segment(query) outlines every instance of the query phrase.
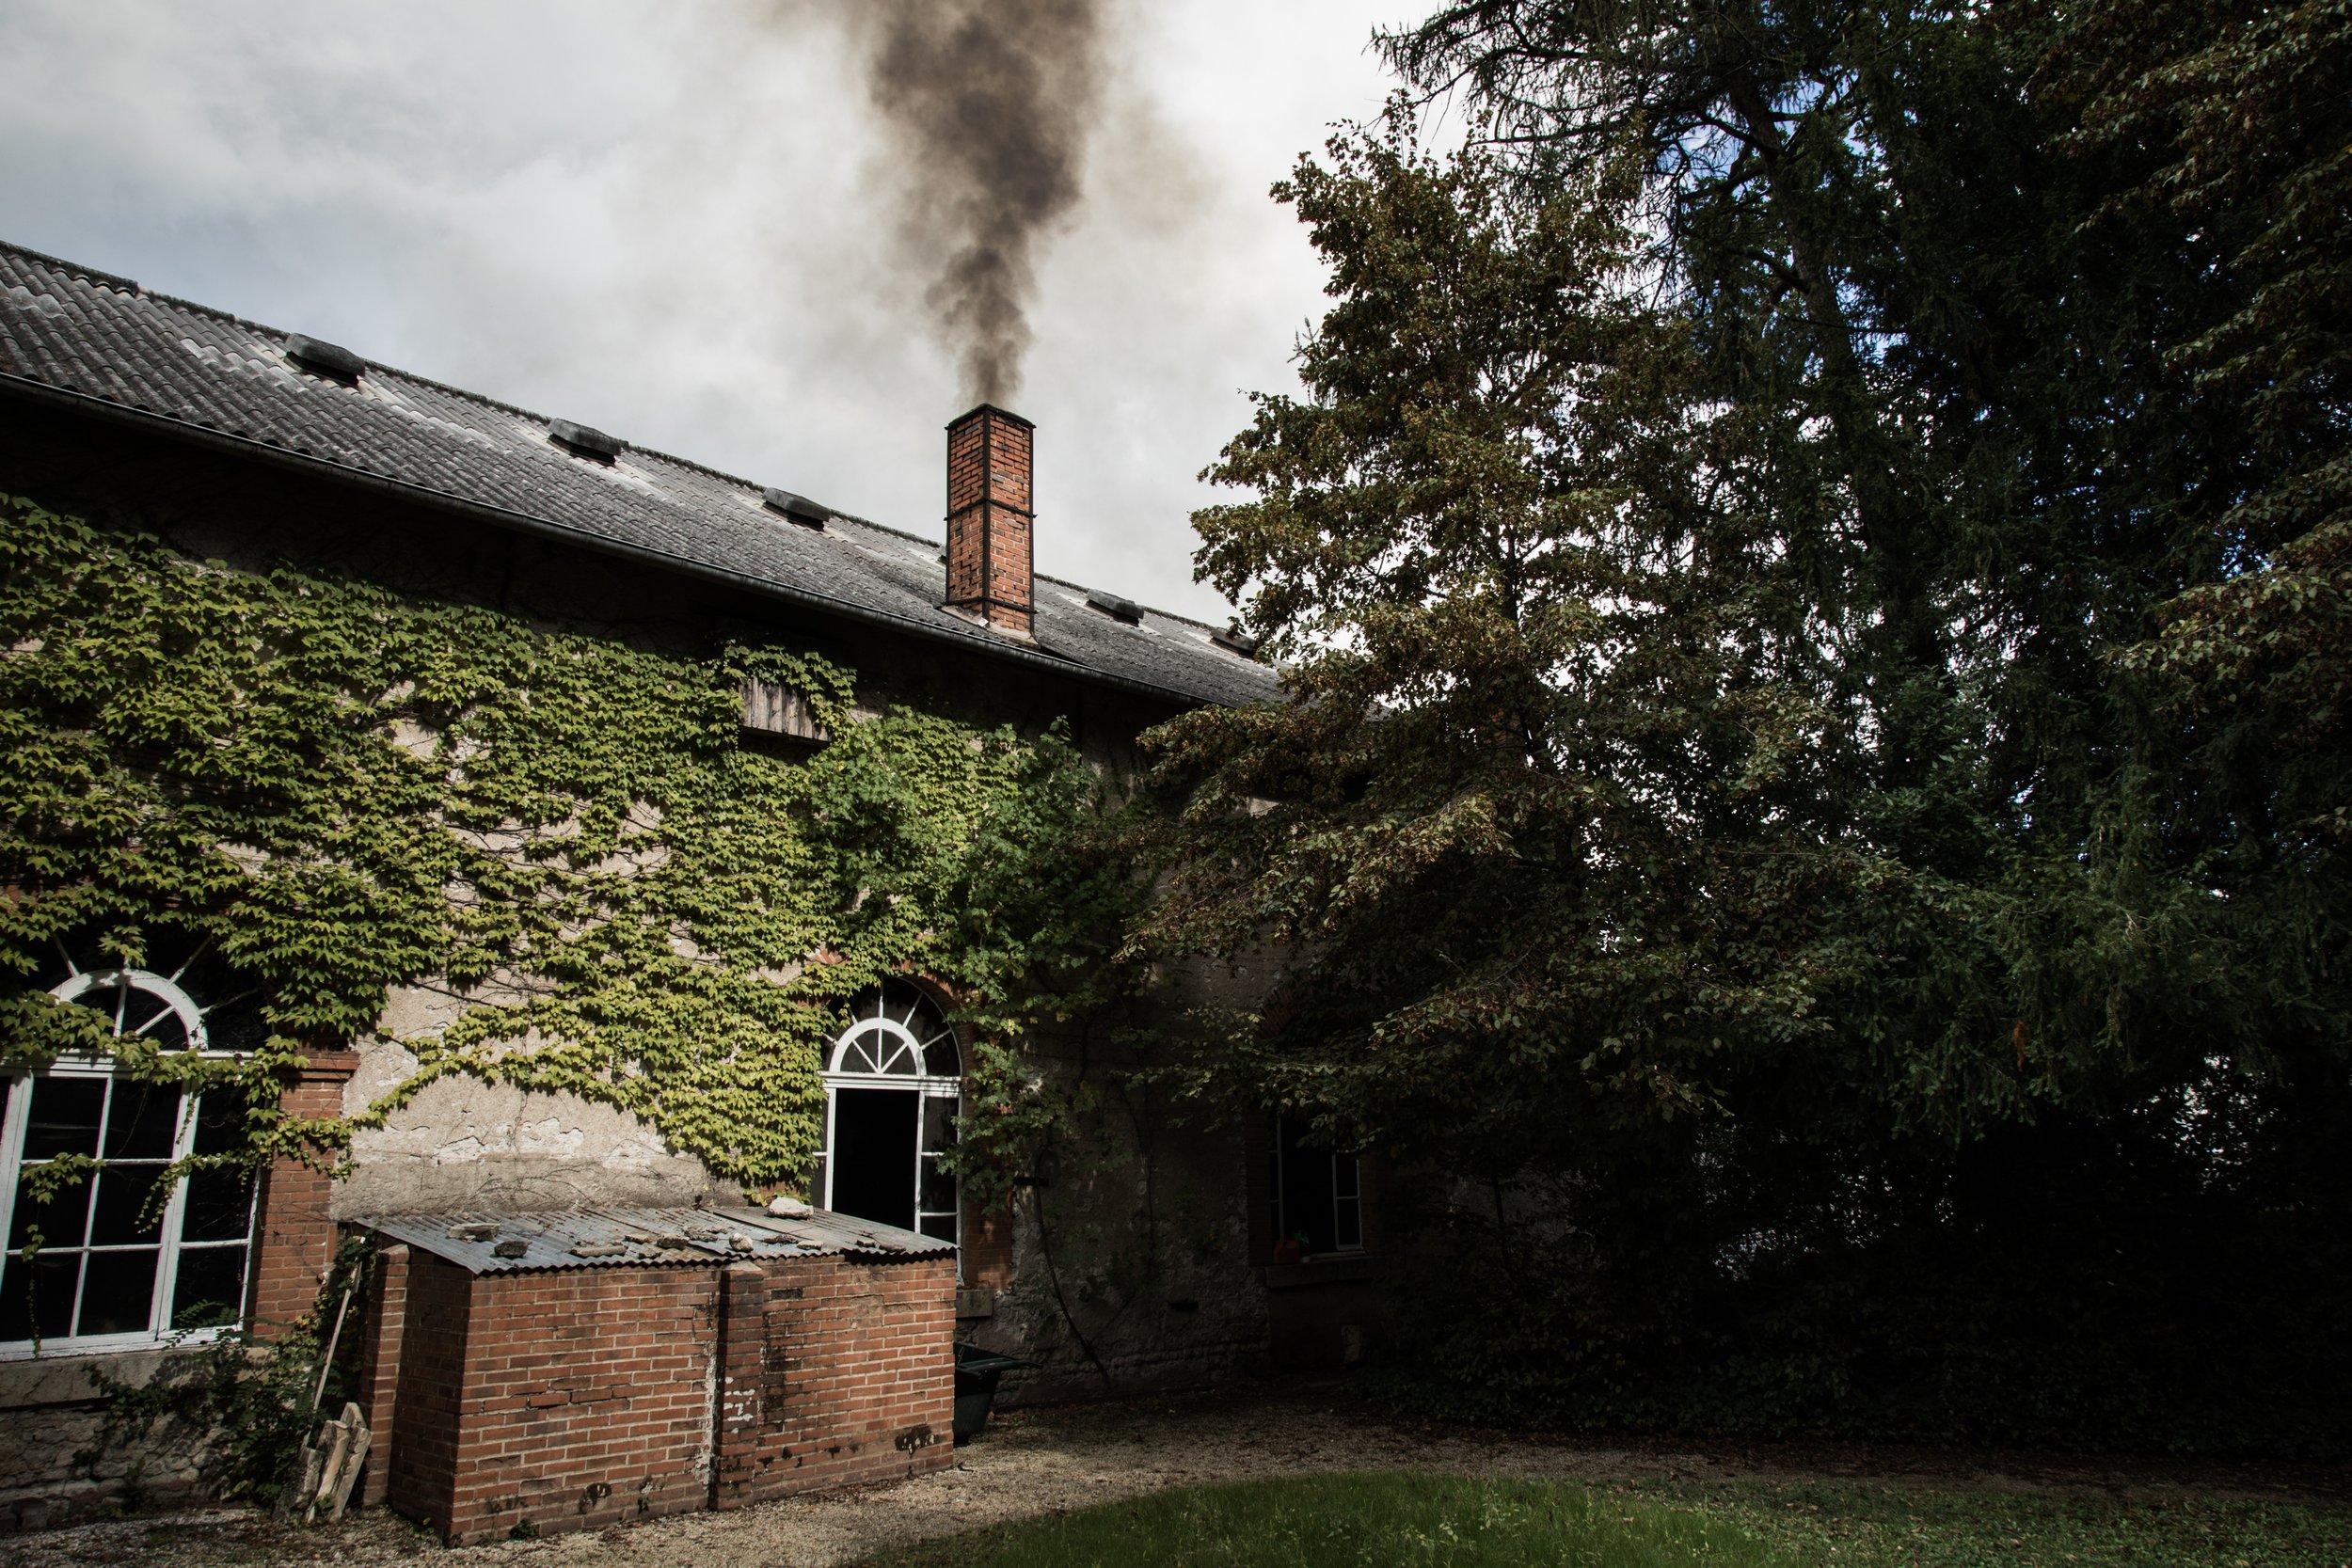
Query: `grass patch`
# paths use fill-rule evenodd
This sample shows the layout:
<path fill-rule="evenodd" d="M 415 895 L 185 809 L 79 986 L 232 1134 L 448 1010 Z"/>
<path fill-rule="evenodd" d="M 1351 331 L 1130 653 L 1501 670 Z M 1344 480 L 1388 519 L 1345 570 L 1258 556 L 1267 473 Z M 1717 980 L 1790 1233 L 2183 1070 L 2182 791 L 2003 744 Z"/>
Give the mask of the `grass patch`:
<path fill-rule="evenodd" d="M 2079 1568 L 2092 1564 L 2128 1564 L 2135 1568 L 2352 1568 L 2352 1512 L 2228 1497 L 2130 1498 L 1972 1488 L 1825 1483 L 1740 1483 L 1631 1486 L 1623 1495 L 1697 1511 L 1770 1541 L 1797 1562 L 1914 1568 Z"/>
<path fill-rule="evenodd" d="M 1795 1561 L 1743 1529 L 1681 1508 L 1574 1487 L 1407 1473 L 1313 1476 L 1179 1490 L 930 1542 L 873 1560 L 878 1568 L 1158 1568 L 1162 1565 L 1279 1565 L 1282 1568 L 1387 1568 L 1391 1565 L 1439 1565 L 1443 1568 L 1790 1568 Z"/>
<path fill-rule="evenodd" d="M 1427 1564 L 1441 1568 L 2077 1568 L 2105 1562 L 2140 1568 L 2352 1568 L 2352 1513 L 2294 1505 L 2222 1499 L 2136 1500 L 1977 1490 L 1755 1482 L 1602 1487 L 1403 1472 L 1299 1477 L 1180 1490 L 931 1541 L 872 1559 L 870 1568 L 1358 1568 Z"/>

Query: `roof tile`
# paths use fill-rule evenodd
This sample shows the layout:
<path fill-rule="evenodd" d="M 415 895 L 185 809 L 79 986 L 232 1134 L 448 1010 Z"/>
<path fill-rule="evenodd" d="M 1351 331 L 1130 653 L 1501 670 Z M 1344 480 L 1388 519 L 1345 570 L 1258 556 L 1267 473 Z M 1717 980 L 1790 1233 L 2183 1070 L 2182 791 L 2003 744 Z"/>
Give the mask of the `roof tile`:
<path fill-rule="evenodd" d="M 111 286 L 117 281 L 40 254 L 0 244 L 0 378 L 144 409 L 163 419 L 310 457 L 337 467 L 702 573 L 715 573 L 789 599 L 894 622 L 912 633 L 991 656 L 1041 661 L 1068 673 L 1194 703 L 1246 704 L 1278 697 L 1276 673 L 1211 642 L 1211 626 L 1148 609 L 1134 626 L 1085 608 L 1086 589 L 1040 578 L 1033 653 L 944 610 L 938 543 L 838 513 L 823 532 L 791 526 L 761 508 L 762 485 L 632 445 L 611 467 L 578 457 L 548 439 L 550 420 L 371 362 L 355 388 L 297 371 L 283 356 L 286 335 L 195 304 Z"/>

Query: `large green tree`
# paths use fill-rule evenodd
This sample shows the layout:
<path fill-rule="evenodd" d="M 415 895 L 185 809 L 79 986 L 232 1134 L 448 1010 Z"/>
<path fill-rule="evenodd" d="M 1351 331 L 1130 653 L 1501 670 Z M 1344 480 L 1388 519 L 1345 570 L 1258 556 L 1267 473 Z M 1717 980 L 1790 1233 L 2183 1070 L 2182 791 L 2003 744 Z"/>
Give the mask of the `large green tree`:
<path fill-rule="evenodd" d="M 1279 710 L 1191 715 L 1165 732 L 1153 832 L 1169 872 L 1159 938 L 1181 947 L 1284 951 L 1290 979 L 1263 1014 L 1226 1022 L 1196 1061 L 1202 1084 L 1319 1115 L 1327 1136 L 1549 1191 L 1578 1225 L 1561 1273 L 1491 1296 L 1537 1338 L 1490 1334 L 1453 1370 L 1523 1393 L 1529 1354 L 1550 1354 L 1555 1410 L 1674 1419 L 1806 1420 L 1867 1386 L 1882 1430 L 2153 1433 L 2198 1354 L 2184 1317 L 2243 1323 L 2243 1304 L 2203 1302 L 2197 1273 L 2300 1259 L 2344 1185 L 2324 1156 L 2345 1117 L 2344 881 L 2327 741 L 2283 771 L 2280 727 L 2233 696 L 2250 672 L 2327 709 L 2343 583 L 2289 499 L 2323 488 L 2343 411 L 2312 413 L 2249 354 L 2317 355 L 2325 331 L 2263 335 L 2265 289 L 2334 287 L 2275 234 L 2309 160 L 2240 158 L 2238 197 L 2193 196 L 2198 112 L 2148 73 L 2243 39 L 2159 7 L 1667 0 L 1477 0 L 1387 41 L 1408 82 L 1469 105 L 1477 134 L 1458 156 L 1420 153 L 1410 103 L 1280 186 L 1330 263 L 1331 309 L 1300 347 L 1303 397 L 1268 397 L 1211 474 L 1250 498 L 1200 515 L 1201 566 L 1291 668 L 1295 700 Z M 2074 1403 L 1987 1417 L 1963 1368 L 2027 1341 Z M 2307 80 L 2271 110 L 2324 152 L 2295 105 L 2342 106 Z M 2082 1393 L 2131 1360 L 2165 1368 L 2103 1404 Z M 1562 1230 L 1513 1242 L 1521 1284 Z"/>

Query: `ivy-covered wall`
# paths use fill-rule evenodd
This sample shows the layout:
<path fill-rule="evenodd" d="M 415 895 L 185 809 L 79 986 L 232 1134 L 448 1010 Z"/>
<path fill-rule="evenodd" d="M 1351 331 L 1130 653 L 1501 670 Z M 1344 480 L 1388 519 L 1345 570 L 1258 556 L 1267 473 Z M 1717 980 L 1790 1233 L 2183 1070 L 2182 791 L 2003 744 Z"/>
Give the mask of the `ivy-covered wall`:
<path fill-rule="evenodd" d="M 851 670 L 787 646 L 723 643 L 699 658 L 543 626 L 490 607 L 414 598 L 354 578 L 198 562 L 148 537 L 109 532 L 18 499 L 0 518 L 0 793 L 17 804 L 0 827 L 2 1045 L 12 1062 L 96 1039 L 97 1014 L 47 1002 L 63 957 L 145 963 L 158 940 L 208 953 L 220 979 L 252 994 L 265 1037 L 241 1071 L 267 1074 L 306 1046 L 346 1042 L 375 1031 L 391 988 L 430 985 L 458 1001 L 358 1118 L 364 1127 L 452 1074 L 568 1094 L 625 1110 L 719 1175 L 755 1187 L 794 1183 L 808 1169 L 818 1132 L 817 1052 L 847 997 L 900 964 L 982 988 L 1029 960 L 1028 938 L 971 917 L 1024 856 L 1064 840 L 1094 808 L 1097 782 L 1063 734 L 977 725 L 903 706 L 858 709 Z M 746 747 L 737 689 L 747 676 L 805 691 L 834 739 L 806 758 Z M 340 1143 L 347 1128 L 262 1131 Z M 142 1070 L 193 1072 L 197 1064 L 148 1061 Z"/>

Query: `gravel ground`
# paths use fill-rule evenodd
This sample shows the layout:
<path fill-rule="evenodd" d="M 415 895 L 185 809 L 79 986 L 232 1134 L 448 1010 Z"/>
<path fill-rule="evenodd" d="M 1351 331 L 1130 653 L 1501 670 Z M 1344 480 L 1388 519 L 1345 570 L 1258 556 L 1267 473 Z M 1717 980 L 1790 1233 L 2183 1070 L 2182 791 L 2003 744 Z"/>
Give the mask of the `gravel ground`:
<path fill-rule="evenodd" d="M 1296 1385 L 1012 1413 L 959 1451 L 955 1467 L 909 1481 L 771 1502 L 736 1512 L 680 1516 L 606 1531 L 450 1550 L 405 1522 L 379 1513 L 305 1531 L 243 1512 L 185 1513 L 102 1523 L 0 1542 L 0 1562 L 14 1568 L 217 1568 L 433 1562 L 437 1568 L 807 1568 L 851 1562 L 882 1546 L 1197 1482 L 1327 1470 L 1398 1468 L 1608 1482 L 1830 1480 L 2137 1495 L 2232 1495 L 2341 1503 L 2352 1490 L 2344 1471 L 2265 1471 L 1888 1449 L 1774 1446 L 1642 1447 L 1533 1436 L 1406 1420 L 1359 1404 L 1330 1387 Z"/>

